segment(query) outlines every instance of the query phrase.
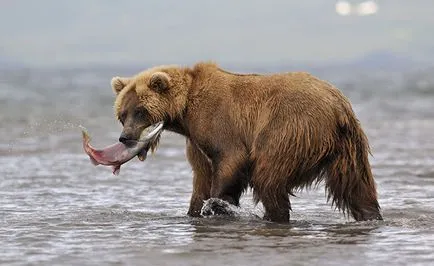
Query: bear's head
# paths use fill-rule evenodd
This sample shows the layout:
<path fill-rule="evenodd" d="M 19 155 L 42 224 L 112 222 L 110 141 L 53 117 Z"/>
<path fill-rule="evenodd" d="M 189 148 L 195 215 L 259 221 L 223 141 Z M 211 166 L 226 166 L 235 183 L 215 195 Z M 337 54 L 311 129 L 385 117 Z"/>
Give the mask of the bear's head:
<path fill-rule="evenodd" d="M 123 126 L 123 130 L 118 140 L 128 145 L 128 142 L 135 141 L 139 139 L 144 129 L 152 125 L 160 122 L 164 122 L 164 129 L 170 128 L 170 125 L 181 119 L 186 106 L 188 90 L 192 81 L 187 70 L 175 66 L 171 67 L 164 67 L 164 66 L 146 70 L 133 77 L 114 77 L 111 82 L 112 88 L 116 95 L 115 103 L 114 107 L 116 116 Z"/>

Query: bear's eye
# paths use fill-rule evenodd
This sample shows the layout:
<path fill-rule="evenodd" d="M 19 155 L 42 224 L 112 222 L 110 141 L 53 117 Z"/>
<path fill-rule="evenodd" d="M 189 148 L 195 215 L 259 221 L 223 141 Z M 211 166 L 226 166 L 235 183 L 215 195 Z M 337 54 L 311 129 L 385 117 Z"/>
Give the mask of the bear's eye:
<path fill-rule="evenodd" d="M 124 112 L 122 113 L 121 113 L 119 117 L 119 121 L 120 121 L 123 126 L 125 121 L 125 120 L 127 116 L 127 114 L 128 113 Z"/>
<path fill-rule="evenodd" d="M 146 110 L 141 108 L 142 109 L 136 109 L 134 113 L 134 118 L 137 119 L 141 119 L 145 118 L 146 114 L 147 116 L 147 112 Z"/>

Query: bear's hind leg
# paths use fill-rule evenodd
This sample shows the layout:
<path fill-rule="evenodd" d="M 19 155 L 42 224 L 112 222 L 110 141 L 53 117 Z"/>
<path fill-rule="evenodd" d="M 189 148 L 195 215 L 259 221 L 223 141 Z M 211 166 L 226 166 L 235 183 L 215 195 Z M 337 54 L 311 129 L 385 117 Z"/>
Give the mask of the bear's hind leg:
<path fill-rule="evenodd" d="M 364 166 L 358 166 L 356 171 L 349 171 L 345 172 L 345 169 L 348 169 L 344 161 L 336 160 L 332 165 L 328 172 L 326 179 L 326 187 L 328 190 L 328 196 L 337 207 L 345 212 L 346 210 L 356 221 L 375 220 L 382 220 L 379 204 L 377 200 L 376 189 L 370 170 Z"/>
<path fill-rule="evenodd" d="M 193 192 L 191 197 L 189 210 L 188 215 L 195 217 L 201 216 L 201 211 L 204 201 L 210 198 L 211 185 L 212 181 L 212 174 L 211 165 L 207 158 L 203 155 L 201 151 L 196 147 L 187 139 L 187 157 L 192 167 L 194 177 L 193 178 Z"/>
<path fill-rule="evenodd" d="M 327 198 L 331 198 L 333 203 L 340 209 L 344 211 L 348 211 L 356 221 L 373 220 L 383 220 L 380 211 L 380 207 L 377 198 L 377 193 L 375 184 L 368 159 L 369 149 L 367 139 L 363 132 L 359 128 L 359 131 L 353 132 L 353 134 L 344 135 L 339 142 L 339 146 L 335 153 L 336 155 L 329 166 L 327 168 L 326 187 L 329 193 Z"/>

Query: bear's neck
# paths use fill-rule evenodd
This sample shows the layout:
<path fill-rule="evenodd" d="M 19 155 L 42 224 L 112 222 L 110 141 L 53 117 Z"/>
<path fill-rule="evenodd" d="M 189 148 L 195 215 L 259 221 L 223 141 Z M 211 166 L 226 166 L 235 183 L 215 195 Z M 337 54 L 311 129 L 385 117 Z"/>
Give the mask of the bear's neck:
<path fill-rule="evenodd" d="M 202 81 L 208 81 L 212 75 L 215 71 L 216 67 L 214 64 L 197 64 L 193 69 L 187 68 L 183 69 L 184 73 L 186 77 L 184 81 L 187 83 L 185 88 L 188 88 L 186 94 L 185 105 L 182 114 L 170 121 L 166 121 L 165 129 L 184 136 L 190 139 L 190 128 L 194 123 L 198 115 L 189 111 L 190 106 L 194 106 L 196 109 L 200 107 L 202 101 L 201 98 L 201 94 L 206 86 Z"/>
<path fill-rule="evenodd" d="M 166 122 L 164 127 L 165 127 L 166 130 L 182 135 L 189 138 L 188 129 L 186 125 L 183 120 L 185 120 L 184 119 L 180 117 L 173 120 L 169 121 Z"/>

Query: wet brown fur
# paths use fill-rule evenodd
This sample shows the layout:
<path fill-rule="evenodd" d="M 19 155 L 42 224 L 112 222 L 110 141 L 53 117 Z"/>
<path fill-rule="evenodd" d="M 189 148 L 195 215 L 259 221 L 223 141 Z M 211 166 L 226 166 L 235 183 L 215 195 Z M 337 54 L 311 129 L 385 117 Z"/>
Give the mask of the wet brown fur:
<path fill-rule="evenodd" d="M 265 218 L 277 222 L 288 222 L 290 208 L 289 195 L 325 180 L 328 197 L 337 208 L 359 220 L 381 219 L 375 184 L 368 159 L 370 151 L 367 139 L 346 97 L 332 85 L 309 74 L 301 72 L 266 75 L 232 73 L 221 69 L 213 63 L 199 63 L 192 68 L 172 66 L 163 66 L 147 70 L 131 78 L 113 78 L 112 86 L 117 95 L 114 112 L 124 125 L 124 131 L 129 131 L 132 137 L 145 127 L 161 120 L 165 120 L 165 129 L 184 135 L 187 140 L 187 157 L 194 172 L 193 189 L 189 212 L 193 216 L 199 216 L 203 201 L 212 197 L 220 198 L 238 206 L 240 196 L 249 186 L 253 188 L 255 202 L 261 201 L 265 208 Z M 147 109 L 141 120 L 132 114 L 139 108 Z M 152 84 L 155 75 L 164 89 Z"/>

